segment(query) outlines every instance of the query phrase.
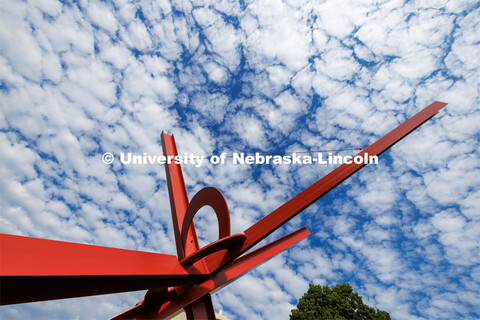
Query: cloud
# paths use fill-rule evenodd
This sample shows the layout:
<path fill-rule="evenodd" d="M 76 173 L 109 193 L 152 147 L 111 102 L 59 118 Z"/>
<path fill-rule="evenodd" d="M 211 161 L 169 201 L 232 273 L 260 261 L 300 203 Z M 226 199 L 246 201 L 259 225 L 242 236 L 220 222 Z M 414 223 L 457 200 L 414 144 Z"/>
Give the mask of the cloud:
<path fill-rule="evenodd" d="M 174 254 L 175 249 L 164 169 L 161 165 L 127 166 L 117 161 L 107 166 L 100 160 L 103 153 L 111 151 L 118 160 L 120 152 L 161 154 L 160 132 L 174 133 L 179 151 L 209 156 L 223 152 L 267 153 L 365 147 L 435 100 L 450 103 L 436 116 L 380 157 L 379 165 L 367 166 L 269 237 L 273 240 L 308 223 L 314 235 L 214 295 L 215 306 L 234 319 L 285 319 L 309 282 L 332 285 L 350 281 L 368 303 L 391 313 L 394 319 L 478 318 L 479 257 L 479 113 L 480 94 L 479 9 L 475 1 L 392 1 L 373 4 L 368 1 L 325 2 L 291 1 L 242 2 L 212 1 L 74 2 L 46 1 L 6 2 L 0 10 L 0 123 L 1 167 L 0 231 L 8 233 Z M 207 165 L 200 167 L 182 166 L 189 198 L 206 185 L 217 187 L 225 194 L 231 213 L 232 231 L 238 234 L 331 170 L 333 166 L 309 166 Z M 4 318 L 107 318 L 131 307 L 144 296 L 142 292 L 2 307 L 0 312 Z M 205 209 L 194 219 L 203 245 L 218 237 L 214 213 Z M 94 303 L 102 308 L 87 308 Z"/>

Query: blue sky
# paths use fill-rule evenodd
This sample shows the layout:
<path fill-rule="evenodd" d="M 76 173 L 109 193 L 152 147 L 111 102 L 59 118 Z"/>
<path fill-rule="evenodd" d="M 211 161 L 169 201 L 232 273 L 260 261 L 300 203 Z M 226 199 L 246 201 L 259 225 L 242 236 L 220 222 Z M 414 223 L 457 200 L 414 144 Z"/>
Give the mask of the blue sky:
<path fill-rule="evenodd" d="M 222 152 L 283 152 L 365 147 L 435 100 L 449 103 L 441 113 L 380 157 L 379 165 L 369 165 L 271 236 L 271 240 L 307 224 L 314 235 L 213 295 L 215 307 L 233 319 L 288 319 L 289 312 L 310 283 L 332 285 L 348 281 L 367 303 L 389 312 L 393 319 L 480 319 L 480 159 L 479 155 L 480 117 L 480 9 L 477 1 L 190 1 L 10 1 L 4 1 L 0 9 L 0 128 L 1 164 L 0 231 L 5 233 L 148 251 L 175 254 L 164 168 L 159 165 L 105 165 L 101 160 L 103 152 L 161 154 L 160 132 L 175 133 L 178 151 L 210 156 Z M 240 232 L 336 167 L 329 165 L 230 165 L 183 166 L 189 197 L 205 186 L 215 186 L 225 194 L 232 216 L 232 232 Z M 142 299 L 144 292 L 129 293 L 1 307 L 0 314 L 4 319 L 104 319 L 123 311 Z M 203 208 L 194 222 L 202 245 L 217 238 L 215 215 Z"/>

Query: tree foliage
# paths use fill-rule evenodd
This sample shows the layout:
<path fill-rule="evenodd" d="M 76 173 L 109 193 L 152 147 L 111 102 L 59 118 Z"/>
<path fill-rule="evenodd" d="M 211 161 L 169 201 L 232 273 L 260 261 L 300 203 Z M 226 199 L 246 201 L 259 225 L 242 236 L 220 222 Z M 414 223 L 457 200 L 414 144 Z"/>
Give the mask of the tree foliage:
<path fill-rule="evenodd" d="M 309 284 L 309 289 L 298 302 L 297 309 L 291 309 L 290 320 L 310 320 L 314 319 L 323 320 L 391 320 L 389 313 L 374 308 L 364 304 L 361 297 L 358 293 L 354 293 L 352 287 L 347 283 L 343 284 L 338 284 L 332 288 L 327 285 L 324 286 Z"/>

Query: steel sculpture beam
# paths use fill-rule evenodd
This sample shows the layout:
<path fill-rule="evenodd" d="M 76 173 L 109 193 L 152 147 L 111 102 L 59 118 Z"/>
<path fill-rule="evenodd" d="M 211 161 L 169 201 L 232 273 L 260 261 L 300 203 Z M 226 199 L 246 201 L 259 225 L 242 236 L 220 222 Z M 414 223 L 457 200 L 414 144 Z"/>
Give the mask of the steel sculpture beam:
<path fill-rule="evenodd" d="M 305 227 L 261 247 L 250 253 L 246 252 L 310 205 L 360 169 L 366 164 L 344 163 L 240 234 L 230 235 L 230 220 L 228 206 L 224 197 L 218 189 L 208 187 L 201 190 L 189 202 L 180 164 L 171 163 L 165 166 L 177 252 L 177 256 L 143 252 L 0 234 L 0 304 L 10 304 L 148 289 L 143 301 L 133 308 L 111 319 L 160 319 L 185 309 L 188 319 L 214 319 L 214 310 L 210 295 L 237 278 L 311 234 Z M 362 151 L 358 155 L 378 156 L 439 112 L 447 104 L 436 101 Z M 199 246 L 193 219 L 198 210 L 204 206 L 211 206 L 216 213 L 219 229 L 219 239 L 203 248 Z M 173 135 L 162 134 L 162 147 L 166 156 L 178 155 Z"/>
<path fill-rule="evenodd" d="M 2 305 L 104 294 L 148 289 L 154 286 L 188 285 L 197 282 L 207 274 L 198 270 L 194 267 L 186 268 L 180 264 L 175 256 L 170 255 L 104 247 L 4 234 L 0 234 L 0 300 Z"/>
<path fill-rule="evenodd" d="M 164 299 L 162 303 L 157 304 L 144 301 L 139 302 L 135 307 L 125 312 L 110 319 L 111 320 L 136 319 L 162 319 L 171 315 L 177 311 L 206 296 L 214 293 L 259 265 L 296 243 L 307 237 L 310 233 L 306 227 L 302 228 L 239 258 L 210 276 L 204 281 L 197 285 L 189 286 L 179 295 L 174 294 L 174 290 L 164 294 L 166 295 L 170 294 L 170 299 Z"/>
<path fill-rule="evenodd" d="M 199 251 L 199 246 L 195 228 L 193 221 L 193 216 L 201 205 L 192 213 L 191 208 L 189 211 L 189 202 L 182 171 L 180 164 L 174 162 L 165 165 L 166 175 L 170 201 L 173 225 L 177 249 L 177 254 L 179 261 L 184 261 L 186 257 L 194 254 Z M 184 308 L 189 318 L 196 319 L 214 319 L 214 309 L 210 294 L 206 294 L 200 300 L 195 301 Z M 162 132 L 162 144 L 164 155 L 176 157 L 178 153 L 173 135 L 168 135 Z M 220 219 L 219 228 L 219 235 L 226 235 L 230 233 L 230 221 L 228 215 L 228 222 Z M 202 193 L 199 192 L 199 196 L 194 196 L 192 200 L 195 200 L 194 206 L 202 201 L 209 205 L 208 198 L 202 197 Z M 217 216 L 224 217 L 228 212 L 228 207 L 225 213 L 222 206 Z M 199 268 L 206 269 L 203 260 L 197 263 Z M 154 306 L 158 305 L 158 301 L 152 299 L 150 305 Z M 146 291 L 148 295 L 152 291 Z M 179 287 L 177 291 L 183 290 Z"/>

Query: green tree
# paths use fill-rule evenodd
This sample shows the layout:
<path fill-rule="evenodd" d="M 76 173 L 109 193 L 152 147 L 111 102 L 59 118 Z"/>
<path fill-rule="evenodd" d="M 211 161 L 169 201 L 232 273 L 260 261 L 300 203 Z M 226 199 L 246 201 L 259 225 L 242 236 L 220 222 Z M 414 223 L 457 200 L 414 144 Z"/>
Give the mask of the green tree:
<path fill-rule="evenodd" d="M 382 320 L 391 320 L 389 313 L 374 308 L 364 304 L 361 297 L 358 293 L 354 293 L 352 287 L 347 283 L 343 284 L 338 284 L 332 288 L 327 285 L 324 286 L 309 284 L 309 289 L 298 302 L 297 309 L 291 309 L 290 320 Z"/>

